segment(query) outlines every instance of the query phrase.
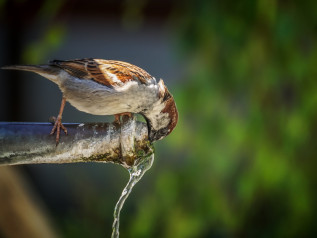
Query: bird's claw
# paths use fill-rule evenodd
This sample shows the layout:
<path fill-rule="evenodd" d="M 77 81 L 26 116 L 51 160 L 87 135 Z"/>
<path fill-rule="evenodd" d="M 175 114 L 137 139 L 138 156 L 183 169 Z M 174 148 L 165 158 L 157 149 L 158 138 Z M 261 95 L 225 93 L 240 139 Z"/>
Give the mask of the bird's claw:
<path fill-rule="evenodd" d="M 57 120 L 54 116 L 53 119 L 55 122 L 53 127 L 50 133 L 50 135 L 53 135 L 56 131 L 56 146 L 58 145 L 60 137 L 60 130 L 62 129 L 67 136 L 67 130 L 64 126 L 61 121 L 61 117 L 57 117 Z"/>
<path fill-rule="evenodd" d="M 114 115 L 115 117 L 114 123 L 120 125 L 121 123 L 120 117 L 127 116 L 130 118 L 132 117 L 132 113 L 125 112 L 125 113 L 116 114 Z"/>

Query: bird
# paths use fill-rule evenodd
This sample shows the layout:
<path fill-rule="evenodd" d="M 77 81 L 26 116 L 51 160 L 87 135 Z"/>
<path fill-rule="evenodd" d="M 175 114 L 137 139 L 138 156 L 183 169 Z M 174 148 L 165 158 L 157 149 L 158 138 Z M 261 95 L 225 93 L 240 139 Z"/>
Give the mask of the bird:
<path fill-rule="evenodd" d="M 29 71 L 36 73 L 44 77 L 57 84 L 63 95 L 60 110 L 50 134 L 56 133 L 56 146 L 59 142 L 61 129 L 67 136 L 67 129 L 62 123 L 62 116 L 66 101 L 79 110 L 88 113 L 95 115 L 114 115 L 115 119 L 114 122 L 120 124 L 120 117 L 126 115 L 130 117 L 135 113 L 143 115 L 146 121 L 148 130 L 148 138 L 150 142 L 161 140 L 172 132 L 178 121 L 178 112 L 174 98 L 165 85 L 161 78 L 159 82 L 147 72 L 139 67 L 129 63 L 121 61 L 90 58 L 82 58 L 84 59 L 62 60 L 51 60 L 48 64 L 30 65 L 15 65 L 2 67 L 2 69 Z"/>

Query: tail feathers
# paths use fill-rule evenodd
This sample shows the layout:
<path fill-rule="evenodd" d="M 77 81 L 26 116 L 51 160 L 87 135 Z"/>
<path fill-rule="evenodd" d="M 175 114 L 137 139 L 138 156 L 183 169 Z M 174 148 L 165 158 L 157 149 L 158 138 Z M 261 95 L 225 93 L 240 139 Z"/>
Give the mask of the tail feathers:
<path fill-rule="evenodd" d="M 40 74 L 50 74 L 55 75 L 59 73 L 59 69 L 53 66 L 53 67 L 49 65 L 14 65 L 10 66 L 5 66 L 1 67 L 1 69 L 12 70 L 16 70 L 29 71 L 34 72 Z"/>

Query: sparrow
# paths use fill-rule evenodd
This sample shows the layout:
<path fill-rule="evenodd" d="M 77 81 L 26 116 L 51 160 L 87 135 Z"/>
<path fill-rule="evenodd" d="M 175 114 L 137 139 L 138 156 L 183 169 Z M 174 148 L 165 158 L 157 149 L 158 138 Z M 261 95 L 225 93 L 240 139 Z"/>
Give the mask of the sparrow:
<path fill-rule="evenodd" d="M 95 115 L 115 115 L 115 122 L 120 124 L 120 117 L 124 115 L 132 116 L 132 113 L 137 113 L 143 115 L 147 123 L 148 131 L 148 139 L 152 142 L 162 139 L 171 133 L 177 124 L 178 118 L 178 113 L 174 99 L 171 93 L 169 92 L 162 79 L 157 83 L 156 79 L 144 70 L 132 64 L 120 61 L 89 58 L 84 59 L 64 60 L 55 60 L 51 61 L 47 64 L 35 65 L 17 65 L 1 67 L 4 69 L 29 71 L 34 72 L 44 77 L 57 84 L 63 95 L 60 110 L 50 134 L 56 133 L 56 146 L 59 142 L 61 128 L 67 135 L 67 130 L 62 123 L 62 115 L 66 101 L 79 110 L 88 113 Z"/>

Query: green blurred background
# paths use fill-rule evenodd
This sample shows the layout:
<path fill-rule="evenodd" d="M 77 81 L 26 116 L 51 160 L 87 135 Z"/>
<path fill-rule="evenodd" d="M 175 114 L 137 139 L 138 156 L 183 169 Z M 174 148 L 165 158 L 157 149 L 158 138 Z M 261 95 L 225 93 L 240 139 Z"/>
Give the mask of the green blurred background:
<path fill-rule="evenodd" d="M 234 1 L 190 0 L 160 1 L 140 0 L 104 1 L 64 0 L 39 2 L 26 0 L 2 1 L 0 2 L 2 50 L 1 64 L 34 63 L 43 63 L 57 56 L 66 59 L 85 57 L 125 60 L 144 68 L 157 78 L 162 77 L 175 98 L 180 116 L 178 126 L 170 136 L 156 143 L 156 159 L 153 167 L 136 187 L 123 208 L 120 233 L 124 237 L 310 237 L 317 233 L 316 188 L 317 144 L 313 135 L 317 133 L 317 44 L 317 1 L 247 0 Z M 81 164 L 77 165 L 44 165 L 19 167 L 19 171 L 28 179 L 33 194 L 37 194 L 60 237 L 111 237 L 112 210 L 129 175 L 123 168 L 114 165 Z M 26 73 L 1 72 L 1 120 L 12 121 L 44 121 L 53 113 L 58 112 L 61 94 L 49 81 Z M 104 120 L 103 117 L 86 116 L 68 106 L 64 121 Z M 90 43 L 78 42 L 83 35 L 92 39 Z M 34 99 L 29 98 L 29 91 L 39 95 Z M 43 93 L 45 86 L 49 85 L 48 94 Z M 81 34 L 74 35 L 74 28 Z M 98 41 L 101 31 L 105 34 Z M 42 102 L 49 97 L 50 102 Z M 35 116 L 34 110 L 41 115 Z"/>

